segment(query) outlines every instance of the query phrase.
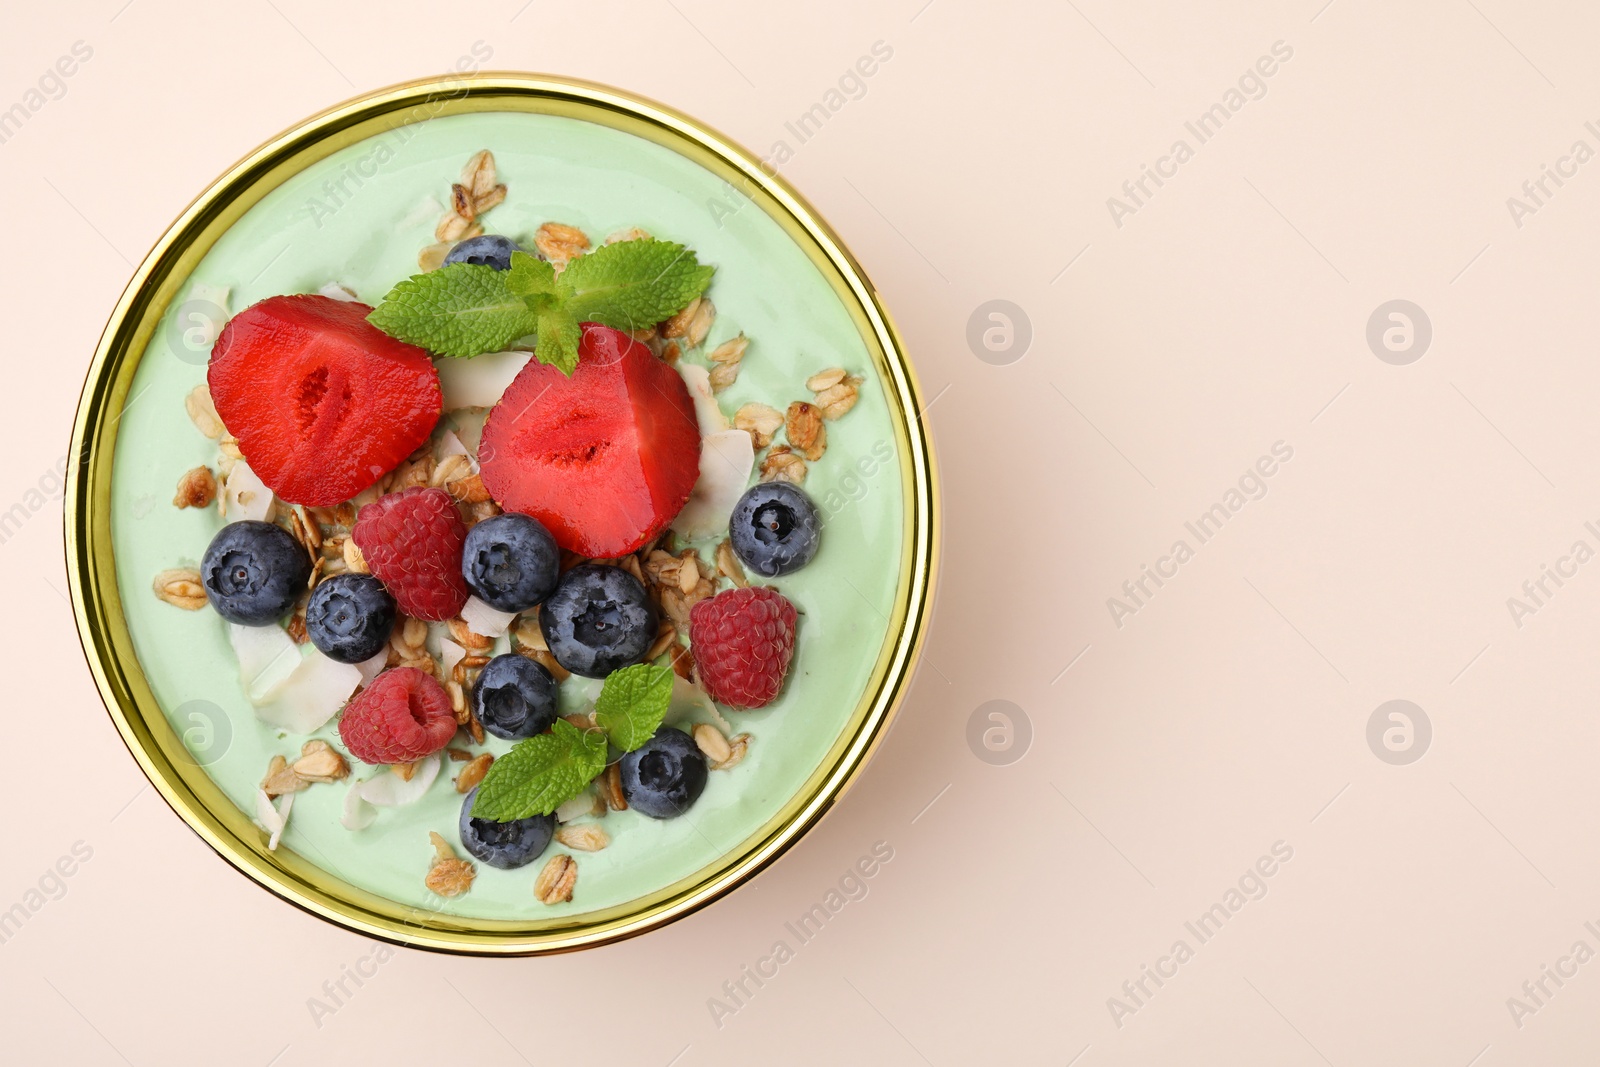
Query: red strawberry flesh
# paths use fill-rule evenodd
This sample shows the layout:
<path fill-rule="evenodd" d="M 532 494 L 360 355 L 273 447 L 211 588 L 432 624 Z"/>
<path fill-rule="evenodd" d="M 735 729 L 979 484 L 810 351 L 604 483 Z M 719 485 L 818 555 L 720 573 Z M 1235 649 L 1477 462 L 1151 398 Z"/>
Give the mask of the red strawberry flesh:
<path fill-rule="evenodd" d="M 426 350 L 393 339 L 366 321 L 372 309 L 364 304 L 316 295 L 274 296 L 242 311 L 228 322 L 213 348 L 208 373 L 209 390 L 219 415 L 252 469 L 280 498 L 295 503 L 320 506 L 337 505 L 369 487 L 429 438 L 442 410 L 439 377 Z"/>
<path fill-rule="evenodd" d="M 554 367 L 532 361 L 520 372 L 486 421 L 479 457 L 484 484 L 501 507 L 535 517 L 549 529 L 561 547 L 589 558 L 614 558 L 637 550 L 667 527 L 686 503 L 699 474 L 700 436 L 692 399 L 679 373 L 626 333 L 588 322 L 583 326 L 579 363 L 570 379 Z"/>

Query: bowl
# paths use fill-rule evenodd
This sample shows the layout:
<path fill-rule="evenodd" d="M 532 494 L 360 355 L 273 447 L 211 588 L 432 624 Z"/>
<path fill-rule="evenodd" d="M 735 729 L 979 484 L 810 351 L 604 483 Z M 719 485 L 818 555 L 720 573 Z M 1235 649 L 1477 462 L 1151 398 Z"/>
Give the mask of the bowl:
<path fill-rule="evenodd" d="M 904 696 L 927 624 L 938 546 L 935 474 L 913 374 L 880 298 L 834 233 L 780 177 L 720 134 L 666 107 L 611 88 L 542 74 L 486 73 L 406 83 L 337 105 L 272 139 L 222 175 L 181 214 L 138 268 L 115 308 L 91 364 L 76 418 L 66 506 L 66 548 L 72 602 L 88 664 L 114 724 L 148 778 L 175 812 L 236 869 L 289 903 L 360 934 L 425 949 L 480 955 L 523 955 L 579 949 L 640 934 L 701 908 L 762 871 L 816 824 L 861 773 Z M 417 248 L 430 241 L 441 198 L 464 160 L 479 147 L 494 150 L 509 192 L 490 229 L 526 238 L 538 220 L 569 222 L 595 234 L 629 224 L 687 244 L 720 269 L 712 289 L 719 315 L 706 347 L 736 330 L 753 338 L 746 364 L 723 405 L 807 399 L 806 377 L 836 364 L 864 377 L 858 408 L 829 426 L 830 444 L 805 484 L 824 514 L 824 551 L 812 565 L 781 583 L 803 611 L 794 669 L 782 699 L 760 712 L 730 713 L 753 738 L 745 761 L 713 782 L 691 816 L 661 824 L 621 811 L 607 821 L 613 845 L 579 857 L 579 885 L 571 901 L 546 906 L 532 898 L 535 869 L 482 874 L 467 896 L 442 900 L 424 890 L 429 829 L 454 834 L 455 794 L 443 780 L 417 805 L 385 811 L 371 831 L 339 827 L 340 784 L 317 785 L 299 795 L 281 844 L 272 849 L 249 800 L 272 752 L 293 755 L 300 740 L 257 721 L 245 699 L 222 622 L 209 610 L 182 612 L 151 594 L 154 573 L 197 561 L 220 520 L 213 509 L 178 510 L 166 499 L 178 477 L 217 449 L 188 425 L 182 399 L 204 376 L 211 338 L 226 313 L 269 295 L 339 283 L 374 304 L 392 283 L 416 271 Z"/>

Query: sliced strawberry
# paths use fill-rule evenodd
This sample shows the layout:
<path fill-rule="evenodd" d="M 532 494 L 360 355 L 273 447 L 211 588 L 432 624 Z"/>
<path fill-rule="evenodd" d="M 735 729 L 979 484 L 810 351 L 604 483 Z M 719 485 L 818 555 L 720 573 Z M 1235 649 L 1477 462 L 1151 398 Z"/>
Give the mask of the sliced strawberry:
<path fill-rule="evenodd" d="M 236 439 L 250 467 L 280 498 L 295 503 L 322 506 L 344 502 L 374 483 L 429 438 L 442 410 L 442 395 L 437 373 L 426 350 L 391 338 L 365 320 L 373 309 L 363 304 L 315 295 L 273 296 L 246 309 L 229 320 L 213 348 L 207 377 L 211 396 L 225 427 Z"/>
<path fill-rule="evenodd" d="M 562 547 L 591 559 L 617 557 L 634 551 L 659 534 L 684 506 L 699 475 L 700 438 L 693 401 L 680 374 L 627 335 L 606 326 L 584 323 L 578 365 L 570 379 L 553 367 L 532 361 L 520 372 L 486 421 L 479 458 L 484 485 L 504 509 L 534 516 L 548 528 Z"/>

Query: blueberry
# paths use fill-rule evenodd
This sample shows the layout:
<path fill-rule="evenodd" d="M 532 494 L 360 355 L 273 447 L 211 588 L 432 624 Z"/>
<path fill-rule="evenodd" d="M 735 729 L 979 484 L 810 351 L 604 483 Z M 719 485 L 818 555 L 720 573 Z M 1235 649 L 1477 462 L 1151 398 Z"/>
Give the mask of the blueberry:
<path fill-rule="evenodd" d="M 777 577 L 802 568 L 814 558 L 819 546 L 820 524 L 815 507 L 803 490 L 787 482 L 776 481 L 757 484 L 748 490 L 735 505 L 730 522 L 730 538 L 733 549 L 745 566 L 765 577 Z"/>
<path fill-rule="evenodd" d="M 630 807 L 656 819 L 672 818 L 682 814 L 695 803 L 707 783 L 708 773 L 706 759 L 689 735 L 673 727 L 662 727 L 640 748 L 624 755 L 620 762 L 620 780 L 624 798 Z"/>
<path fill-rule="evenodd" d="M 443 260 L 443 264 L 464 263 L 489 266 L 497 270 L 509 270 L 512 252 L 523 250 L 509 238 L 498 235 L 482 235 L 467 239 L 455 245 Z"/>
<path fill-rule="evenodd" d="M 203 557 L 201 567 L 202 579 L 210 605 L 226 620 L 244 625 L 261 626 L 272 624 L 288 612 L 307 585 L 311 566 L 305 549 L 283 528 L 263 521 L 244 520 L 225 525 L 212 540 Z"/>
<path fill-rule="evenodd" d="M 464 800 L 459 819 L 459 834 L 463 847 L 475 858 L 491 866 L 502 869 L 512 869 L 527 865 L 545 851 L 553 837 L 556 819 L 552 813 L 504 823 L 470 816 L 478 790 L 475 786 Z"/>
<path fill-rule="evenodd" d="M 657 636 L 658 615 L 641 582 L 620 567 L 584 563 L 567 571 L 540 610 L 540 627 L 552 654 L 560 665 L 572 673 L 600 679 L 616 670 L 640 661 Z"/>
<path fill-rule="evenodd" d="M 348 664 L 360 663 L 373 657 L 387 645 L 395 621 L 396 603 L 380 581 L 370 575 L 340 573 L 319 583 L 311 595 L 306 611 L 306 628 L 311 641 L 316 648 L 331 659 Z"/>
<path fill-rule="evenodd" d="M 560 553 L 554 538 L 538 520 L 520 514 L 506 513 L 482 521 L 472 527 L 466 538 L 462 562 L 463 576 L 471 590 L 481 599 L 498 610 L 513 613 L 527 610 L 543 602 L 555 588 L 560 576 Z"/>
<path fill-rule="evenodd" d="M 471 693 L 472 707 L 485 729 L 495 736 L 509 740 L 521 740 L 549 729 L 557 716 L 557 684 L 548 670 L 540 664 L 517 653 L 507 653 L 493 658 L 482 669 Z"/>

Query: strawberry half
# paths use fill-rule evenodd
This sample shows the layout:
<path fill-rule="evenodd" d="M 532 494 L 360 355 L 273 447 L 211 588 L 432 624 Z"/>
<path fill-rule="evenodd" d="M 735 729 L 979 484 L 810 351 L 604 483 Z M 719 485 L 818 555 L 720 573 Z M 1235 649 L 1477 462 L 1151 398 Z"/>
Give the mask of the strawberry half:
<path fill-rule="evenodd" d="M 700 436 L 692 399 L 679 373 L 630 336 L 610 328 L 586 322 L 582 328 L 578 365 L 570 379 L 553 367 L 530 360 L 488 416 L 479 455 L 481 476 L 492 497 L 505 509 L 531 515 L 545 525 L 561 547 L 589 558 L 613 558 L 633 552 L 661 533 L 684 506 L 699 475 Z"/>
<path fill-rule="evenodd" d="M 345 501 L 373 484 L 428 439 L 442 411 L 442 395 L 437 373 L 426 350 L 391 338 L 368 322 L 369 305 L 316 295 L 269 297 L 234 316 L 220 334 L 211 354 L 207 380 L 216 410 L 254 472 L 284 501 L 325 507 Z"/>

